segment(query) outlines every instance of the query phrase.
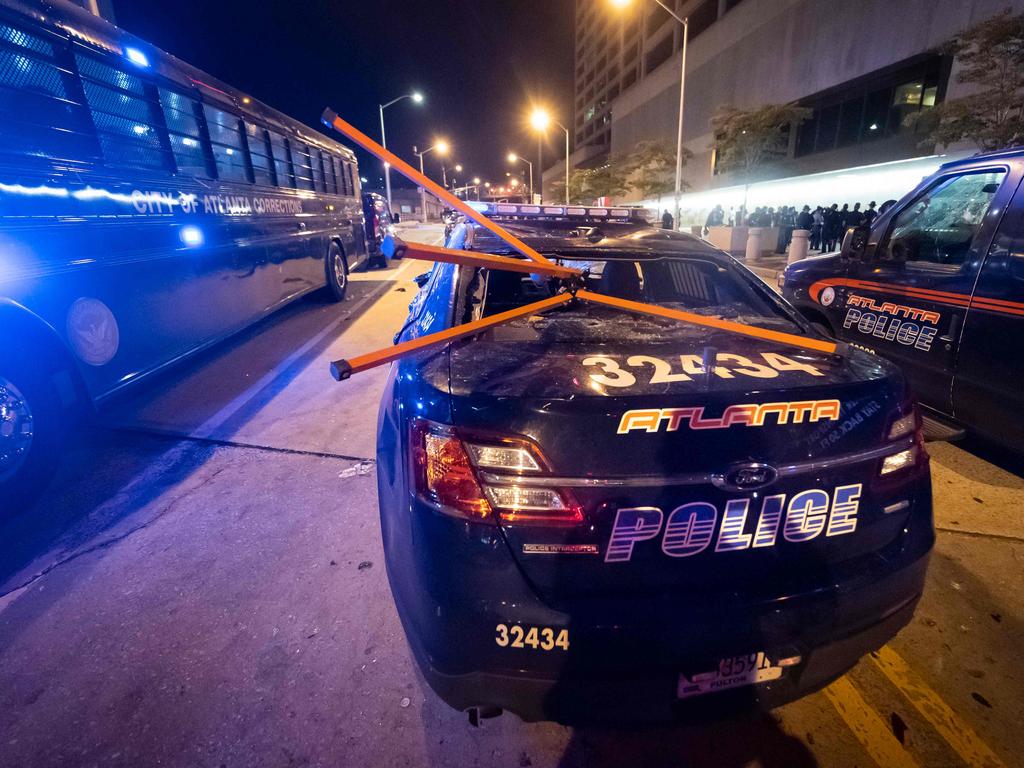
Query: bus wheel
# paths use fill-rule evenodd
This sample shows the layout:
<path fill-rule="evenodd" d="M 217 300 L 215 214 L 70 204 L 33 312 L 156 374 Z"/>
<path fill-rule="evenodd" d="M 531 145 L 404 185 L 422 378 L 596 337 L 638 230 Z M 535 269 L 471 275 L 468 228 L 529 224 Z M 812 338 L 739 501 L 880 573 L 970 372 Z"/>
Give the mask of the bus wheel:
<path fill-rule="evenodd" d="M 15 363 L 14 367 L 0 370 L 0 517 L 14 514 L 24 509 L 36 494 L 43 489 L 55 470 L 66 427 L 64 423 L 58 394 L 44 366 Z"/>
<path fill-rule="evenodd" d="M 344 300 L 347 291 L 348 281 L 348 268 L 342 250 L 336 243 L 331 243 L 329 250 L 328 257 L 326 261 L 327 285 L 328 292 L 333 301 L 339 302 Z"/>

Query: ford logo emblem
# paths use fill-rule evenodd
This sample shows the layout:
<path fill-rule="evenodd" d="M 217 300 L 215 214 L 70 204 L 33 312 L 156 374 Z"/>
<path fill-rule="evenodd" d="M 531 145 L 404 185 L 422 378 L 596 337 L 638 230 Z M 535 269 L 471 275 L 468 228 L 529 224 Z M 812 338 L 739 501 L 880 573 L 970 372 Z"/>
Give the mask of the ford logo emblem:
<path fill-rule="evenodd" d="M 728 490 L 747 491 L 755 490 L 773 484 L 778 477 L 778 471 L 770 465 L 758 463 L 751 463 L 732 467 L 725 473 L 712 475 L 712 482 L 716 487 Z"/>

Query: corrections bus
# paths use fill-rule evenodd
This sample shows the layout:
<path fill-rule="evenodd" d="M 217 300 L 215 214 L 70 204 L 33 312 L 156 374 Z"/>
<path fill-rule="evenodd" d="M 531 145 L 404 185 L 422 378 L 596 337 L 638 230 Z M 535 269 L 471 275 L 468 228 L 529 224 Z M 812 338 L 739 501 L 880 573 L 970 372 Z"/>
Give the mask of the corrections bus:
<path fill-rule="evenodd" d="M 368 262 L 357 162 L 353 151 L 77 7 L 65 2 L 32 3 L 0 0 L 0 511 L 17 509 L 50 471 L 73 416 L 153 373 L 242 329 L 298 297 L 319 288 L 336 301 L 345 296 L 348 272 Z"/>

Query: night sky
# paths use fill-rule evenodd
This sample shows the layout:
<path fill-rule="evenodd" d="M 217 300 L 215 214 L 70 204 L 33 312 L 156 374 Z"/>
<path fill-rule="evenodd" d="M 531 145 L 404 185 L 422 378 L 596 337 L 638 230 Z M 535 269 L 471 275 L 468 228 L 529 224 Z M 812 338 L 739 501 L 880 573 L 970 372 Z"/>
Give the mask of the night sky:
<path fill-rule="evenodd" d="M 427 102 L 417 107 L 408 99 L 385 110 L 388 147 L 416 165 L 411 146 L 429 146 L 436 135 L 453 144 L 453 160 L 464 165 L 463 176 L 504 182 L 508 149 L 515 149 L 536 164 L 537 142 L 525 121 L 531 103 L 544 103 L 564 125 L 570 125 L 573 81 L 573 1 L 569 0 L 446 0 L 440 2 L 363 0 L 201 0 L 113 0 L 118 25 L 295 118 L 316 127 L 326 105 L 379 141 L 378 105 L 417 88 L 425 94 Z M 379 164 L 360 153 L 362 173 L 374 185 L 380 173 Z M 545 149 L 546 166 L 565 137 L 559 130 Z M 439 161 L 428 155 L 428 174 L 440 179 Z"/>

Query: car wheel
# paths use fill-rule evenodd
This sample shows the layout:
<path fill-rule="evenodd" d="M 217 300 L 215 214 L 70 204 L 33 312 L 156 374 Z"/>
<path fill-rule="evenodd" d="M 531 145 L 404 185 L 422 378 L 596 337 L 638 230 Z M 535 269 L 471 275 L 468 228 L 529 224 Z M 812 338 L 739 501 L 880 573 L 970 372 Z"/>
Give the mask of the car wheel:
<path fill-rule="evenodd" d="M 46 366 L 15 361 L 6 364 L 0 372 L 0 517 L 13 515 L 23 511 L 53 475 L 68 428 L 67 415 L 60 405 L 60 399 Z"/>
<path fill-rule="evenodd" d="M 400 260 L 404 258 L 406 249 L 405 247 L 401 247 L 396 250 L 394 256 L 391 258 L 394 260 Z"/>
<path fill-rule="evenodd" d="M 330 245 L 328 256 L 326 261 L 327 285 L 328 292 L 333 301 L 339 302 L 344 300 L 347 291 L 348 281 L 348 267 L 342 250 L 335 242 Z"/>

